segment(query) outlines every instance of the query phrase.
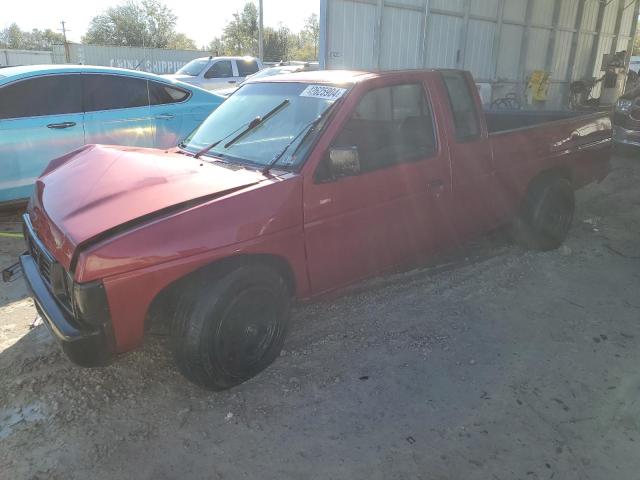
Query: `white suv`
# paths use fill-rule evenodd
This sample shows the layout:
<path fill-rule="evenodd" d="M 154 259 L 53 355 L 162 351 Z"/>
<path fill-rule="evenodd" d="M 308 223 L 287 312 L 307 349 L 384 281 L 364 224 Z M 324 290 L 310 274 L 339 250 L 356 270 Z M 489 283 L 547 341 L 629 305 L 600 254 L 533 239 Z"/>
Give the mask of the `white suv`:
<path fill-rule="evenodd" d="M 264 67 L 258 59 L 251 57 L 214 57 L 210 56 L 192 60 L 170 77 L 208 90 L 215 90 L 232 87 L 241 82 L 248 76 L 254 74 Z"/>

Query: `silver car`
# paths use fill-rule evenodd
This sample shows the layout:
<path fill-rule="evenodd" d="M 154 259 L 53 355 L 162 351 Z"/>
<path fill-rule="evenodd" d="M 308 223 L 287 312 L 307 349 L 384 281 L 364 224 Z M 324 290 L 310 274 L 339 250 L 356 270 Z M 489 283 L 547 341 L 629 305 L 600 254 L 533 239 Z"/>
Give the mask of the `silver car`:
<path fill-rule="evenodd" d="M 210 56 L 192 60 L 184 66 L 173 75 L 169 75 L 171 78 L 203 88 L 207 90 L 217 90 L 232 87 L 240 83 L 248 76 L 254 74 L 263 68 L 262 63 L 258 59 L 251 57 L 216 57 Z"/>

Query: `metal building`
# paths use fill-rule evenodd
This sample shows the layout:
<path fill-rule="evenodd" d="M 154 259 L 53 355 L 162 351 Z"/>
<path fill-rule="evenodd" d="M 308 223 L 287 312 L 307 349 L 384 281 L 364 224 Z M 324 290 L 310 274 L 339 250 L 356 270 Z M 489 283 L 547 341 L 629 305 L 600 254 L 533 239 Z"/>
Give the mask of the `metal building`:
<path fill-rule="evenodd" d="M 0 67 L 20 65 L 45 64 L 53 63 L 52 57 L 52 53 L 48 51 L 22 50 L 14 49 L 0 49 Z"/>
<path fill-rule="evenodd" d="M 510 92 L 523 94 L 528 76 L 537 69 L 552 73 L 546 108 L 557 108 L 565 103 L 570 81 L 601 76 L 602 55 L 630 49 L 636 29 L 640 0 L 321 0 L 320 24 L 321 28 L 320 59 L 325 68 L 336 69 L 341 68 L 375 70 L 442 67 L 467 69 L 473 73 L 478 83 L 490 84 L 489 95 L 495 98 Z"/>
<path fill-rule="evenodd" d="M 90 45 L 71 43 L 65 45 L 53 45 L 52 62 L 58 64 L 68 63 L 105 66 L 145 71 L 160 74 L 169 74 L 174 73 L 185 64 L 198 57 L 209 56 L 206 52 L 194 50 L 178 50 L 132 47 Z"/>

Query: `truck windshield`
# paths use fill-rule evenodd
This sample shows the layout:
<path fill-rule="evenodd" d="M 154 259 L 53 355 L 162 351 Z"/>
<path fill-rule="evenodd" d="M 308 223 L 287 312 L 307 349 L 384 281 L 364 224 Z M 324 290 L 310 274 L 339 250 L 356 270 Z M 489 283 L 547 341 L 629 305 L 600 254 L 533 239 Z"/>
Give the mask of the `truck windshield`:
<path fill-rule="evenodd" d="M 328 108 L 346 92 L 345 88 L 335 86 L 317 85 L 298 83 L 258 83 L 246 85 L 228 99 L 205 120 L 203 124 L 188 137 L 183 144 L 186 150 L 195 153 L 223 139 L 231 138 L 262 115 L 288 99 L 287 105 L 266 121 L 253 128 L 239 140 L 231 143 L 221 141 L 208 151 L 206 155 L 262 166 L 268 165 L 292 142 L 296 143 L 303 142 L 308 146 L 313 135 L 299 135 L 302 128 L 321 116 Z M 304 157 L 305 151 L 301 146 L 292 144 L 278 161 L 278 165 L 283 166 L 296 164 Z"/>
<path fill-rule="evenodd" d="M 193 76 L 198 76 L 209 62 L 209 59 L 196 59 L 191 61 L 178 70 L 175 74 Z"/>

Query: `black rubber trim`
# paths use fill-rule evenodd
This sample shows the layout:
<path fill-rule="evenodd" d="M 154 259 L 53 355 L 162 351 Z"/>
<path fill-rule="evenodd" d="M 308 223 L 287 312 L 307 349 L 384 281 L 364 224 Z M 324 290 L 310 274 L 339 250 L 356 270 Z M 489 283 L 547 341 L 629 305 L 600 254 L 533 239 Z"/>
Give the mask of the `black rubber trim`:
<path fill-rule="evenodd" d="M 31 255 L 20 255 L 20 262 L 27 285 L 31 292 L 38 311 L 42 317 L 43 321 L 61 345 L 63 350 L 70 360 L 80 366 L 89 367 L 103 366 L 109 364 L 112 358 L 109 337 L 103 329 L 81 330 L 74 326 L 74 320 L 69 318 L 68 314 L 58 303 L 53 295 L 48 289 L 40 275 L 37 265 Z"/>

